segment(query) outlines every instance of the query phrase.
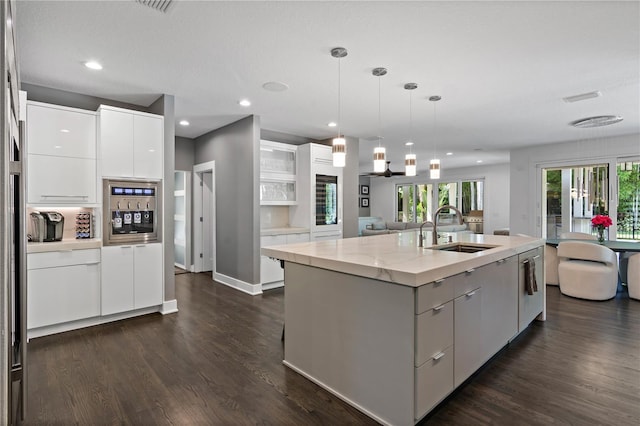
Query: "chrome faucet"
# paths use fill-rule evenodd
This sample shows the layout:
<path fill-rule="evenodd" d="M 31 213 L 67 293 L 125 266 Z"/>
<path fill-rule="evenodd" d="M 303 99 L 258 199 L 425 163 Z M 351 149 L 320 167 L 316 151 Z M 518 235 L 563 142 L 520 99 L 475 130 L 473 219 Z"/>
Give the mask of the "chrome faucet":
<path fill-rule="evenodd" d="M 437 225 L 438 221 L 438 215 L 442 210 L 451 209 L 455 211 L 460 225 L 464 224 L 462 214 L 456 207 L 449 205 L 439 207 L 434 214 L 434 218 L 433 223 L 426 221 L 421 224 L 419 232 L 419 247 L 423 247 L 424 243 L 423 226 L 428 223 L 432 224 L 433 229 L 432 236 L 432 245 L 437 245 L 438 241 Z"/>
<path fill-rule="evenodd" d="M 420 225 L 419 234 L 419 243 L 418 247 L 423 247 L 424 245 L 424 241 L 423 228 L 425 224 L 430 224 L 432 225 L 434 234 L 435 234 L 435 225 L 429 221 L 425 221 Z"/>
<path fill-rule="evenodd" d="M 437 245 L 437 241 L 438 235 L 437 233 L 438 215 L 442 210 L 451 209 L 455 211 L 460 225 L 464 224 L 462 213 L 455 207 L 451 205 L 445 205 L 438 208 L 434 214 L 433 226 L 434 230 L 433 234 L 432 243 L 433 245 Z"/>

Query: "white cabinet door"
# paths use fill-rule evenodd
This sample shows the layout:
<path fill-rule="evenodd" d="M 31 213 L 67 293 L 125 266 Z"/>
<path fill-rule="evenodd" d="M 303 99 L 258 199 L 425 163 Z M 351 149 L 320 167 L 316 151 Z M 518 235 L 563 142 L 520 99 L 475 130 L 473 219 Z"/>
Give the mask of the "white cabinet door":
<path fill-rule="evenodd" d="M 310 240 L 310 234 L 308 233 L 302 233 L 298 234 L 287 234 L 286 237 L 286 243 L 289 244 L 307 242 L 311 241 Z"/>
<path fill-rule="evenodd" d="M 540 247 L 518 255 L 519 267 L 519 331 L 523 330 L 544 310 L 544 294 L 545 286 L 543 274 L 543 267 L 544 263 L 543 252 L 543 248 Z M 538 291 L 531 295 L 527 294 L 525 276 L 525 262 L 533 261 L 535 264 L 535 274 Z"/>
<path fill-rule="evenodd" d="M 96 116 L 95 112 L 38 103 L 28 103 L 27 108 L 27 146 L 29 154 L 38 154 L 58 156 L 96 159 Z"/>
<path fill-rule="evenodd" d="M 98 261 L 88 264 L 28 270 L 27 328 L 30 329 L 82 319 L 100 316 L 100 266 Z"/>
<path fill-rule="evenodd" d="M 28 154 L 28 176 L 27 203 L 52 204 L 71 203 L 75 205 L 85 203 L 96 203 L 96 159 L 57 157 L 45 155 Z"/>
<path fill-rule="evenodd" d="M 134 308 L 136 309 L 163 304 L 163 273 L 162 244 L 158 243 L 154 244 L 138 245 L 134 247 L 134 298 Z"/>
<path fill-rule="evenodd" d="M 456 388 L 462 383 L 481 366 L 482 362 L 481 319 L 481 289 L 479 288 L 470 291 L 454 300 L 454 384 Z"/>
<path fill-rule="evenodd" d="M 134 161 L 132 148 L 134 140 L 134 122 L 132 113 L 101 108 L 99 112 L 100 155 L 102 176 L 119 177 L 129 177 L 133 176 L 133 165 Z"/>
<path fill-rule="evenodd" d="M 143 178 L 154 178 L 161 179 L 163 175 L 163 149 L 164 145 L 163 130 L 163 118 L 138 115 L 133 115 L 133 157 L 134 161 L 133 166 L 133 176 Z"/>
<path fill-rule="evenodd" d="M 101 294 L 102 298 L 101 305 L 103 316 L 130 310 L 134 309 L 134 258 L 132 246 L 102 247 L 102 276 Z M 155 267 L 159 268 L 161 264 L 156 264 Z"/>

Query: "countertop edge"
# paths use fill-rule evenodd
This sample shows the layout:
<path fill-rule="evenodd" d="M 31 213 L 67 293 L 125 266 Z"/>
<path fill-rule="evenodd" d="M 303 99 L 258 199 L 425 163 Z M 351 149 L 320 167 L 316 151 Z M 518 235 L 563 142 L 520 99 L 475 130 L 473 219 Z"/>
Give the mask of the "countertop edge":
<path fill-rule="evenodd" d="M 97 239 L 77 240 L 67 240 L 51 242 L 28 242 L 26 249 L 27 254 L 36 253 L 42 253 L 59 251 L 93 249 L 102 247 L 102 239 Z"/>
<path fill-rule="evenodd" d="M 378 280 L 413 287 L 418 287 L 442 278 L 458 274 L 496 261 L 514 256 L 539 247 L 544 247 L 545 240 L 541 238 L 527 237 L 499 237 L 504 238 L 527 239 L 519 243 L 471 254 L 467 253 L 440 252 L 426 248 L 421 252 L 407 245 L 400 248 L 411 258 L 404 263 L 377 266 L 378 260 L 375 256 L 368 256 L 367 263 L 340 259 L 330 256 L 314 255 L 303 251 L 309 251 L 310 245 L 316 243 L 305 243 L 266 247 L 262 247 L 261 254 L 267 256 L 290 262 Z M 424 265 L 424 269 L 415 271 L 415 264 Z M 367 242 L 374 237 L 359 237 Z M 361 252 L 366 252 L 366 246 Z"/>

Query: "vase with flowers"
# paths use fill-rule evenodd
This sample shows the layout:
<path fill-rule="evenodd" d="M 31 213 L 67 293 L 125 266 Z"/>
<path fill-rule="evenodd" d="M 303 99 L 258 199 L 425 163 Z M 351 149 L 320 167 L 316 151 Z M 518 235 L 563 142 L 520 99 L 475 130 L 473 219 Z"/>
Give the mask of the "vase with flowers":
<path fill-rule="evenodd" d="M 610 217 L 606 215 L 595 215 L 591 220 L 592 227 L 596 228 L 597 232 L 597 239 L 600 244 L 603 244 L 605 240 L 604 233 L 605 229 L 612 225 L 612 221 Z"/>

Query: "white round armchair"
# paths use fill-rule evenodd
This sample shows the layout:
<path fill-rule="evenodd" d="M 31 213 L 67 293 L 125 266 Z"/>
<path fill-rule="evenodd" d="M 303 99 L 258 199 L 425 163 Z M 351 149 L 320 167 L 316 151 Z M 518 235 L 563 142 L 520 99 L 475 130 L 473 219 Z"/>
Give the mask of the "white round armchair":
<path fill-rule="evenodd" d="M 640 300 L 640 253 L 633 255 L 629 257 L 627 274 L 627 282 L 629 297 L 635 299 Z"/>
<path fill-rule="evenodd" d="M 611 249 L 594 243 L 577 241 L 564 241 L 559 243 L 557 250 L 559 283 L 560 289 L 563 294 L 574 297 L 591 300 L 606 300 L 615 297 L 618 283 L 618 268 L 616 254 Z"/>

